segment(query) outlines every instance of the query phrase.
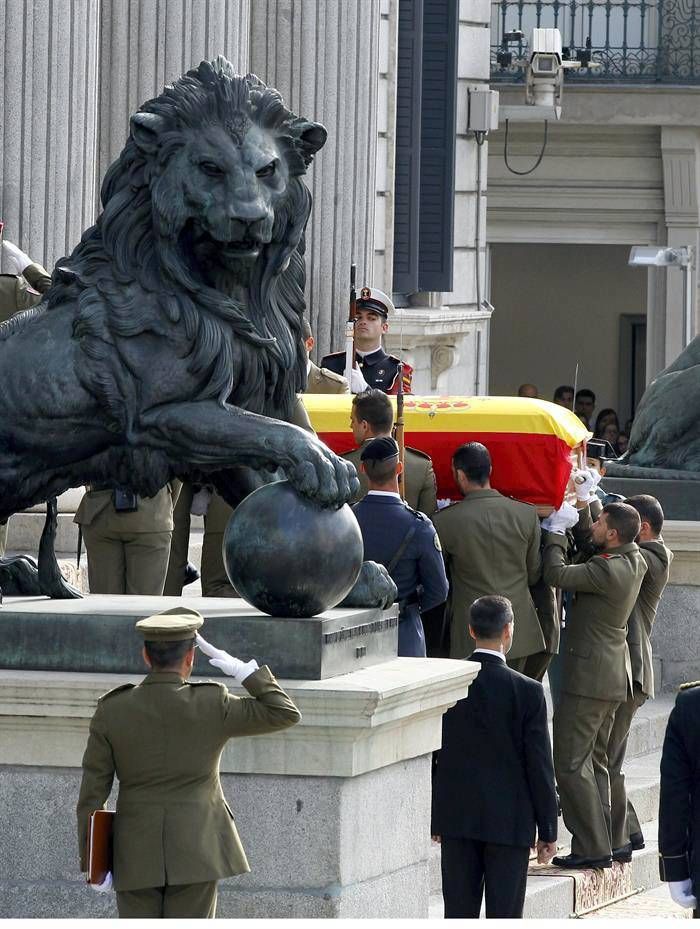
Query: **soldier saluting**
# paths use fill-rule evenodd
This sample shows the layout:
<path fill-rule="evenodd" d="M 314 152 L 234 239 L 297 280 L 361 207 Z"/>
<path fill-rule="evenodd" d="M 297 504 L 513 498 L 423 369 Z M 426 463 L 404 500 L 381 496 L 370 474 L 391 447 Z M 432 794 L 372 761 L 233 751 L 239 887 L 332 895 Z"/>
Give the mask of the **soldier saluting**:
<path fill-rule="evenodd" d="M 369 387 L 378 388 L 389 394 L 397 394 L 399 387 L 399 370 L 402 365 L 403 377 L 403 393 L 411 393 L 412 367 L 395 356 L 385 352 L 382 346 L 382 336 L 389 331 L 388 315 L 395 312 L 394 304 L 388 296 L 378 289 L 365 286 L 360 291 L 354 314 L 354 339 L 356 368 L 353 369 L 351 388 L 352 393 L 360 393 Z M 346 365 L 346 351 L 328 354 L 322 359 L 321 366 L 339 375 L 344 373 Z"/>
<path fill-rule="evenodd" d="M 86 838 L 90 814 L 106 802 L 116 774 L 119 783 L 114 832 L 114 886 L 120 918 L 214 918 L 218 879 L 250 871 L 219 777 L 219 760 L 223 747 L 230 737 L 255 735 L 291 727 L 301 719 L 299 711 L 266 666 L 259 668 L 255 659 L 246 663 L 212 646 L 197 635 L 197 644 L 210 659 L 210 663 L 245 687 L 250 696 L 241 698 L 231 695 L 224 683 L 190 681 L 194 658 L 196 632 L 204 622 L 200 614 L 183 606 L 139 621 L 135 626 L 144 638 L 143 658 L 151 671 L 139 685 L 125 684 L 102 696 L 91 721 L 77 811 L 81 870 L 86 870 Z M 110 889 L 113 877 L 109 876 L 98 889 Z"/>

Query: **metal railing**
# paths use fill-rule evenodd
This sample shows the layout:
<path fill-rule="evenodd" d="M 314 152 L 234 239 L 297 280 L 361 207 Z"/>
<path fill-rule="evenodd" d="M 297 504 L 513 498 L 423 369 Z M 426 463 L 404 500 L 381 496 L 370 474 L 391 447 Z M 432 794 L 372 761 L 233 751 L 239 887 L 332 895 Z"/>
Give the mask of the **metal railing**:
<path fill-rule="evenodd" d="M 571 57 L 576 58 L 576 50 L 584 51 L 589 38 L 592 58 L 601 64 L 600 68 L 568 71 L 566 83 L 666 83 L 682 85 L 700 84 L 700 0 L 493 0 L 491 17 L 491 81 L 522 81 L 522 69 L 514 65 L 502 69 L 497 60 L 503 35 L 520 29 L 527 41 L 533 27 L 555 27 L 561 31 L 563 45 L 571 50 Z M 525 49 L 516 43 L 509 46 L 517 58 Z"/>

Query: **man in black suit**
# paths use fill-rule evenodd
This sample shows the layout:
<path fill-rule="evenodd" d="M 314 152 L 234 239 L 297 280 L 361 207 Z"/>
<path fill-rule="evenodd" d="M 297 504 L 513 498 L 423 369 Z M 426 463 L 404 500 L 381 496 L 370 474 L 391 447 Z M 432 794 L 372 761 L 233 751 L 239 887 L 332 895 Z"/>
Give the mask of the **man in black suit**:
<path fill-rule="evenodd" d="M 505 658 L 512 642 L 514 621 L 510 600 L 499 596 L 483 596 L 470 607 L 469 632 L 477 646 L 470 658 L 482 666 L 466 697 L 444 715 L 442 749 L 436 754 L 433 775 L 432 837 L 441 843 L 443 897 L 446 918 L 478 918 L 485 886 L 487 918 L 522 918 L 530 847 L 534 846 L 536 829 L 538 861 L 547 864 L 556 852 L 557 806 L 552 758 L 543 686 L 506 666 Z"/>
<path fill-rule="evenodd" d="M 667 724 L 660 765 L 660 791 L 658 844 L 660 875 L 661 880 L 669 883 L 669 890 L 673 901 L 683 908 L 693 908 L 693 918 L 700 918 L 698 903 L 700 890 L 700 681 L 682 684 Z"/>

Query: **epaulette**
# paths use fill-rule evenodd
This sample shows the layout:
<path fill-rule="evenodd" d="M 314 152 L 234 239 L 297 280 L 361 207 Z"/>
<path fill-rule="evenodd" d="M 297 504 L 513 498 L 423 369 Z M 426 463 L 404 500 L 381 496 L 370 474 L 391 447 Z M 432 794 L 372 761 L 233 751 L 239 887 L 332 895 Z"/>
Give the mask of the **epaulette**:
<path fill-rule="evenodd" d="M 679 687 L 679 691 L 683 691 L 700 686 L 700 681 L 695 681 L 691 682 L 682 683 Z"/>
<path fill-rule="evenodd" d="M 98 701 L 99 702 L 104 700 L 120 692 L 125 690 L 130 689 L 136 686 L 134 683 L 126 683 L 114 688 L 101 696 Z"/>
<path fill-rule="evenodd" d="M 424 458 L 430 462 L 432 462 L 431 456 L 427 453 L 419 449 L 415 448 L 411 446 L 405 446 L 405 450 L 411 452 L 416 455 Z"/>
<path fill-rule="evenodd" d="M 602 552 L 604 553 L 599 553 L 601 557 L 607 560 L 621 557 L 623 557 L 619 555 L 614 553 L 606 552 Z"/>
<path fill-rule="evenodd" d="M 225 687 L 226 685 L 222 682 L 215 681 L 209 680 L 198 680 L 196 681 L 188 680 L 185 682 L 191 686 L 207 686 Z"/>
<path fill-rule="evenodd" d="M 324 376 L 332 380 L 342 383 L 347 383 L 346 378 L 342 375 L 336 373 L 327 368 L 321 366 L 320 370 Z"/>

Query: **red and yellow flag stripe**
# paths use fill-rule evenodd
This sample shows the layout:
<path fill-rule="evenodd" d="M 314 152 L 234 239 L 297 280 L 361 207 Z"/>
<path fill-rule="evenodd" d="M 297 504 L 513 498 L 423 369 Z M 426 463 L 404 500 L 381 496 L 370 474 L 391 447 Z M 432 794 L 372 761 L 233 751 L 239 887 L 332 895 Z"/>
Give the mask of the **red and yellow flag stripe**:
<path fill-rule="evenodd" d="M 458 445 L 471 441 L 481 441 L 490 451 L 493 463 L 492 486 L 505 494 L 532 504 L 558 507 L 563 500 L 572 465 L 572 451 L 582 446 L 592 435 L 571 411 L 546 401 L 523 398 L 499 397 L 429 397 L 405 396 L 404 401 L 405 444 L 423 451 L 432 458 L 438 486 L 438 497 L 458 498 L 451 470 L 451 456 Z M 302 398 L 314 428 L 324 442 L 338 454 L 353 449 L 354 442 L 350 426 L 351 396 L 308 394 Z"/>

